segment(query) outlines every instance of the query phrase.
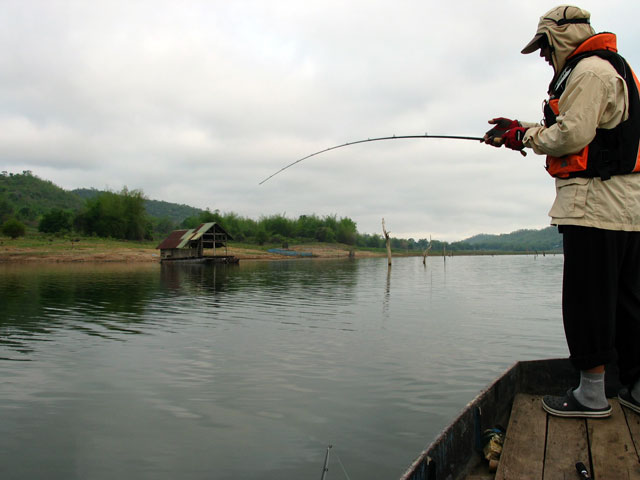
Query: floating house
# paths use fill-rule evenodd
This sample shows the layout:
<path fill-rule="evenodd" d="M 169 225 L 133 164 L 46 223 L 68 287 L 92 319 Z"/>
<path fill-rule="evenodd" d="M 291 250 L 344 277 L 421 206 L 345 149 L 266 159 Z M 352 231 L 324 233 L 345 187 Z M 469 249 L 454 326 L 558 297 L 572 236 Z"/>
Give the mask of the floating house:
<path fill-rule="evenodd" d="M 209 223 L 204 223 L 194 229 L 173 231 L 165 240 L 156 247 L 161 251 L 161 262 L 174 261 L 199 262 L 232 263 L 238 263 L 238 258 L 228 255 L 227 242 L 233 238 L 217 223 L 213 222 Z M 212 254 L 205 255 L 205 249 L 212 249 Z M 218 254 L 217 250 L 224 248 L 224 255 Z"/>

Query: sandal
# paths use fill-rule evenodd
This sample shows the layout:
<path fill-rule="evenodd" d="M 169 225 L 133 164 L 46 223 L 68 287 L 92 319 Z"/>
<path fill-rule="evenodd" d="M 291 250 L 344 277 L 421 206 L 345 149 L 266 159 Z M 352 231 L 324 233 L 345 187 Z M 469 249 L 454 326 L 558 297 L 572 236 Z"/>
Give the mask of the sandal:
<path fill-rule="evenodd" d="M 573 390 L 570 389 L 565 396 L 555 396 L 547 395 L 543 397 L 542 402 L 543 409 L 552 415 L 562 417 L 595 418 L 605 418 L 610 416 L 613 408 L 609 405 L 606 407 L 598 409 L 591 408 L 584 406 L 577 401 L 573 395 Z"/>
<path fill-rule="evenodd" d="M 619 391 L 618 396 L 619 403 L 632 410 L 640 414 L 640 402 L 636 401 L 632 396 L 628 388 L 624 388 Z"/>

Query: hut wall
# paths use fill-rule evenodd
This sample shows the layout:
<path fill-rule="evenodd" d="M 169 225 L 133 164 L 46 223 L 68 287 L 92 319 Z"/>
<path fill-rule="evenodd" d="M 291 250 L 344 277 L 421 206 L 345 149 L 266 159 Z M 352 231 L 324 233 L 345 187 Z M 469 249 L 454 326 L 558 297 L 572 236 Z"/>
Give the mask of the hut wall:
<path fill-rule="evenodd" d="M 198 248 L 187 248 L 185 249 L 165 249 L 161 250 L 161 259 L 172 259 L 193 258 L 198 257 Z"/>

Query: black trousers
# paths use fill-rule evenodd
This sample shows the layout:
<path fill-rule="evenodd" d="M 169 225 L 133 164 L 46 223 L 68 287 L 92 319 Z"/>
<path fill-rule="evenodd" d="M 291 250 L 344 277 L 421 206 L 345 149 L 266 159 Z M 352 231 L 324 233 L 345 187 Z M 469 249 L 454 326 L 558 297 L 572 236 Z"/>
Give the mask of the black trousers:
<path fill-rule="evenodd" d="M 564 253 L 564 264 L 562 305 L 564 328 L 572 363 L 577 369 L 584 370 L 617 361 L 620 373 L 620 381 L 624 384 L 630 384 L 640 378 L 640 232 L 613 231 L 579 226 L 562 226 L 558 228 L 563 235 Z"/>

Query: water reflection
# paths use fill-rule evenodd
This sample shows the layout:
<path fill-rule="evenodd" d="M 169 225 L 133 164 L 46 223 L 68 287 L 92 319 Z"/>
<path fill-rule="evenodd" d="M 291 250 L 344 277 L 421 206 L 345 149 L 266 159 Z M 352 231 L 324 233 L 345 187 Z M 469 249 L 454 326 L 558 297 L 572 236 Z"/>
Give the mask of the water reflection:
<path fill-rule="evenodd" d="M 228 265 L 180 264 L 181 263 L 169 264 L 161 264 L 161 272 L 160 277 L 162 286 L 168 295 L 185 296 L 221 293 L 228 290 L 233 291 L 233 286 L 232 281 L 233 275 L 238 269 L 239 265 Z"/>
<path fill-rule="evenodd" d="M 36 265 L 4 265 L 0 270 L 0 345 L 24 354 L 34 351 L 34 342 L 47 341 L 50 336 L 66 329 L 108 339 L 126 340 L 126 335 L 143 333 L 156 328 L 171 328 L 175 321 L 170 315 L 191 314 L 196 318 L 224 307 L 227 320 L 233 321 L 239 308 L 243 312 L 239 317 L 287 317 L 284 323 L 301 324 L 288 318 L 287 309 L 298 309 L 302 316 L 318 318 L 327 314 L 320 306 L 330 299 L 337 305 L 348 305 L 352 300 L 357 283 L 358 262 L 303 261 L 247 262 L 241 265 L 163 264 L 128 265 L 124 264 Z"/>
<path fill-rule="evenodd" d="M 321 289 L 333 294 L 337 290 L 348 290 L 354 287 L 357 281 L 358 262 L 298 260 L 285 260 L 268 262 L 246 261 L 239 265 L 168 264 L 161 265 L 161 277 L 163 286 L 170 290 L 186 294 L 200 293 L 235 292 L 243 289 L 280 292 L 284 289 L 288 290 L 293 287 L 309 291 Z"/>
<path fill-rule="evenodd" d="M 392 265 L 388 265 L 386 277 L 386 281 L 384 293 L 384 299 L 382 303 L 382 309 L 384 318 L 388 318 L 389 312 L 389 307 L 391 291 L 391 279 Z"/>
<path fill-rule="evenodd" d="M 73 329 L 91 335 L 112 339 L 112 333 L 123 334 L 134 334 L 140 332 L 138 325 L 142 321 L 146 306 L 158 289 L 159 281 L 155 265 L 50 265 L 33 265 L 3 266 L 0 272 L 0 344 L 26 354 L 34 349 L 30 342 L 47 340 L 48 336 L 60 329 Z"/>
<path fill-rule="evenodd" d="M 320 473 L 325 445 L 333 443 L 352 478 L 397 478 L 405 466 L 474 395 L 515 359 L 554 356 L 565 351 L 559 312 L 560 261 L 552 258 L 458 258 L 446 260 L 430 259 L 425 270 L 420 257 L 396 259 L 391 270 L 385 258 L 350 261 L 299 260 L 276 262 L 243 262 L 239 265 L 106 265 L 0 266 L 0 357 L 27 362 L 0 362 L 0 463 L 10 478 L 40 478 L 57 479 L 94 478 L 215 479 L 248 478 L 310 478 Z"/>

